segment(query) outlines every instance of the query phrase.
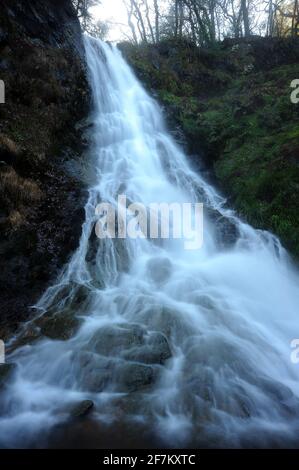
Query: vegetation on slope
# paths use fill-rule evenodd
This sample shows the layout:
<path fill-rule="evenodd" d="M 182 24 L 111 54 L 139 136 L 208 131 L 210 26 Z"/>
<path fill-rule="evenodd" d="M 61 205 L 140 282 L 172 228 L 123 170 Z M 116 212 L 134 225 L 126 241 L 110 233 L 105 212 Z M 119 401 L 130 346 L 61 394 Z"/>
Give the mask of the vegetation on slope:
<path fill-rule="evenodd" d="M 291 103 L 291 81 L 299 77 L 299 39 L 257 39 L 247 41 L 227 40 L 213 49 L 200 50 L 188 42 L 168 41 L 155 46 L 134 46 L 123 44 L 122 49 L 142 81 L 165 105 L 169 116 L 180 124 L 188 140 L 192 152 L 201 153 L 209 165 L 213 167 L 220 186 L 232 200 L 234 206 L 245 219 L 256 227 L 271 230 L 279 236 L 284 244 L 295 256 L 299 257 L 299 218 L 297 214 L 299 193 L 299 106 Z"/>

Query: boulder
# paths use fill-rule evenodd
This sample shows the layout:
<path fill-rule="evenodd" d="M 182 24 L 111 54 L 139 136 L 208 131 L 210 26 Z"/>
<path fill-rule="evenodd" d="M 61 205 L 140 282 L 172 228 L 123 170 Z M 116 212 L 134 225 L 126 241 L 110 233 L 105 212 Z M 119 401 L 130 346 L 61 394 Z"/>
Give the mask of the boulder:
<path fill-rule="evenodd" d="M 147 272 L 149 276 L 156 284 L 160 284 L 165 282 L 166 281 L 167 281 L 171 274 L 172 270 L 172 265 L 169 259 L 165 257 L 160 257 L 156 258 L 153 258 L 148 261 L 147 266 Z"/>
<path fill-rule="evenodd" d="M 74 336 L 78 329 L 80 325 L 80 320 L 75 316 L 73 312 L 66 310 L 67 311 L 58 312 L 54 315 L 49 316 L 45 315 L 37 320 L 36 323 L 40 326 L 41 330 L 41 334 L 49 338 L 57 340 L 67 340 Z"/>
<path fill-rule="evenodd" d="M 97 393 L 101 392 L 111 381 L 114 368 L 114 362 L 100 356 L 87 351 L 81 351 L 75 354 L 73 360 L 73 369 L 81 390 Z"/>
<path fill-rule="evenodd" d="M 233 246 L 236 242 L 239 236 L 239 231 L 237 225 L 232 217 L 227 217 L 223 216 L 220 212 L 211 208 L 206 208 L 206 214 L 210 219 L 213 223 L 215 228 L 216 238 L 220 246 L 225 247 L 229 247 Z"/>
<path fill-rule="evenodd" d="M 171 352 L 167 338 L 164 334 L 157 332 L 147 333 L 145 329 L 136 324 L 127 324 L 121 325 L 106 326 L 98 330 L 90 342 L 89 349 L 98 354 L 106 356 L 119 357 L 129 361 L 139 362 L 147 364 L 164 364 L 167 359 L 171 357 Z"/>
<path fill-rule="evenodd" d="M 182 312 L 162 305 L 152 305 L 142 311 L 138 315 L 138 320 L 146 325 L 149 329 L 154 331 L 158 331 L 164 334 L 166 338 L 170 339 L 173 337 L 181 338 L 193 334 L 193 327 L 188 321 Z"/>
<path fill-rule="evenodd" d="M 75 405 L 73 409 L 71 411 L 71 416 L 75 418 L 85 417 L 86 415 L 90 413 L 94 406 L 94 405 L 93 401 L 89 400 L 83 400 Z"/>
<path fill-rule="evenodd" d="M 17 364 L 11 363 L 3 363 L 5 364 L 0 364 L 0 388 L 1 390 L 12 376 L 13 372 L 15 371 L 16 365 Z"/>
<path fill-rule="evenodd" d="M 119 365 L 115 372 L 115 379 L 117 383 L 117 390 L 120 392 L 134 392 L 145 388 L 150 386 L 154 384 L 158 377 L 158 368 L 147 365 L 142 364 L 125 362 L 125 363 Z"/>
<path fill-rule="evenodd" d="M 140 362 L 146 364 L 164 364 L 172 355 L 168 341 L 166 337 L 161 333 L 154 333 L 150 335 L 150 336 L 145 345 L 138 348 L 133 348 L 125 352 L 122 356 L 128 360 Z"/>
<path fill-rule="evenodd" d="M 144 338 L 145 330 L 141 326 L 133 324 L 117 325 L 103 327 L 98 330 L 90 342 L 89 347 L 91 349 L 98 354 L 109 356 L 118 356 L 122 350 L 140 346 L 144 343 Z"/>

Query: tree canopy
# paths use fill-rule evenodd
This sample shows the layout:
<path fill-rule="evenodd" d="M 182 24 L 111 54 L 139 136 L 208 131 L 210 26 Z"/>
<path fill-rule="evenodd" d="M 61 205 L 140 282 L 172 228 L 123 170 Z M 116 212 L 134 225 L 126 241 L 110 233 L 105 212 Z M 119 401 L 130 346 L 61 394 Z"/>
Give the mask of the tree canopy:
<path fill-rule="evenodd" d="M 288 35 L 297 36 L 299 32 L 299 0 L 123 0 L 127 13 L 127 27 L 130 32 L 129 39 L 135 43 L 157 43 L 162 39 L 171 37 L 188 39 L 199 45 L 207 45 L 227 37 L 236 38 L 249 37 L 254 35 L 267 36 L 283 36 Z M 89 10 L 94 6 L 102 3 L 100 0 L 72 0 L 81 22 L 83 30 L 94 36 L 104 39 L 109 31 L 109 22 L 96 21 L 95 23 Z"/>

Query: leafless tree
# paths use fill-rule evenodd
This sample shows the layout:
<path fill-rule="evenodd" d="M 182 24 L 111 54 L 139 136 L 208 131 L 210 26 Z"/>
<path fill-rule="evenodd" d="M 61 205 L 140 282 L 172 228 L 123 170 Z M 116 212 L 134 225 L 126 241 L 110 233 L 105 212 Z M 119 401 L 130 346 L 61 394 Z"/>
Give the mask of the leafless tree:
<path fill-rule="evenodd" d="M 133 41 L 157 42 L 166 37 L 187 38 L 200 45 L 208 45 L 225 37 L 246 38 L 256 34 L 269 36 L 293 34 L 298 36 L 299 28 L 299 0 L 160 0 L 124 0 L 127 6 L 128 14 L 128 21 L 132 34 Z"/>
<path fill-rule="evenodd" d="M 155 21 L 156 42 L 159 42 L 160 38 L 160 12 L 158 2 L 158 0 L 154 0 Z"/>
<path fill-rule="evenodd" d="M 130 1 L 125 1 L 125 5 L 127 10 L 128 24 L 129 27 L 131 31 L 133 40 L 136 45 L 138 42 L 138 38 L 136 33 L 136 29 L 133 20 L 133 15 L 134 7 L 132 2 Z"/>
<path fill-rule="evenodd" d="M 73 4 L 76 11 L 77 15 L 80 20 L 83 31 L 87 31 L 88 33 L 88 29 L 92 26 L 93 22 L 89 9 L 94 6 L 101 3 L 101 1 L 99 0 L 73 0 Z"/>

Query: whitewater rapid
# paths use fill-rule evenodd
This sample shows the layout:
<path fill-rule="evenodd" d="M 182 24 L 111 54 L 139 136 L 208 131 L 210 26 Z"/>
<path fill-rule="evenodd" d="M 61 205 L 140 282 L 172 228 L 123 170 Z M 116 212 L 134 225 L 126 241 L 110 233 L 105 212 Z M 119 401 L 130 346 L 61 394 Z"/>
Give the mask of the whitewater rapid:
<path fill-rule="evenodd" d="M 299 429 L 299 365 L 291 362 L 291 339 L 298 337 L 299 276 L 276 237 L 269 233 L 255 230 L 241 221 L 212 186 L 193 170 L 184 152 L 166 129 L 160 107 L 142 87 L 116 47 L 85 36 L 86 55 L 93 98 L 93 111 L 90 117 L 91 146 L 86 167 L 89 189 L 80 245 L 54 285 L 49 288 L 36 306 L 37 317 L 23 326 L 18 336 L 11 341 L 8 361 L 17 364 L 13 376 L 1 396 L 0 447 L 47 446 L 47 439 L 55 429 L 63 429 L 71 421 L 71 409 L 83 400 L 93 400 L 93 412 L 83 419 L 99 424 L 99 430 L 118 427 L 122 424 L 143 433 L 159 446 L 245 447 L 249 446 L 272 447 L 297 446 L 296 436 Z M 154 202 L 204 203 L 204 244 L 199 250 L 186 251 L 180 240 L 122 239 L 98 240 L 95 235 L 96 207 L 102 200 L 116 207 L 119 194 L 125 194 L 128 200 L 148 205 Z M 43 318 L 63 318 L 67 316 L 77 321 L 77 329 L 65 339 L 50 339 L 43 332 Z M 134 435 L 130 445 L 134 447 Z"/>

